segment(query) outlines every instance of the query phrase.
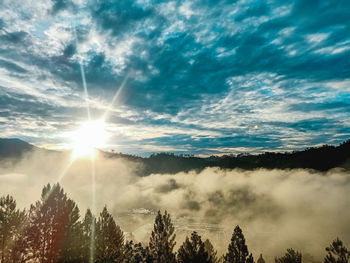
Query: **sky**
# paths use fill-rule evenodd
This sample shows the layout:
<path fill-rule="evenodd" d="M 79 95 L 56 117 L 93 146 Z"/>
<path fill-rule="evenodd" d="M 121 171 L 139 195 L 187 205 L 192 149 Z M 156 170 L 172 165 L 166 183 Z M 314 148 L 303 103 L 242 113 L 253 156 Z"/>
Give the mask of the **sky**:
<path fill-rule="evenodd" d="M 69 134 L 87 120 L 86 104 L 90 105 L 91 119 L 99 119 L 108 110 L 106 124 L 110 137 L 106 148 L 118 152 L 146 155 L 155 152 L 191 153 L 204 155 L 242 152 L 285 151 L 326 144 L 337 144 L 350 138 L 350 0 L 269 1 L 163 1 L 141 0 L 137 1 L 59 0 L 1 0 L 0 5 L 0 137 L 22 139 L 41 147 L 56 149 L 69 148 Z M 84 78 L 88 94 L 87 100 L 84 91 Z"/>

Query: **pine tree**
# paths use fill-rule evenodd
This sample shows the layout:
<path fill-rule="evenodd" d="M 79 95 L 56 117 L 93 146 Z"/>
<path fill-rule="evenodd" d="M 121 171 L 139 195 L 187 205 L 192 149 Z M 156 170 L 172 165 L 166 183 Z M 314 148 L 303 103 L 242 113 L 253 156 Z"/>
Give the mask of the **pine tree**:
<path fill-rule="evenodd" d="M 281 258 L 275 258 L 275 263 L 301 263 L 302 261 L 302 254 L 299 252 L 292 249 L 287 249 L 286 255 Z"/>
<path fill-rule="evenodd" d="M 94 262 L 95 249 L 96 239 L 96 235 L 93 235 L 93 230 L 96 226 L 96 220 L 92 213 L 90 209 L 87 209 L 83 220 L 81 226 L 82 230 L 81 237 L 81 250 L 83 262 L 87 262 L 91 263 Z"/>
<path fill-rule="evenodd" d="M 64 231 L 64 239 L 63 243 L 61 247 L 59 258 L 57 263 L 71 263 L 80 262 L 83 258 L 81 246 L 82 246 L 82 226 L 79 220 L 80 216 L 78 207 L 76 205 L 72 200 L 68 199 L 66 203 L 68 214 L 68 219 Z"/>
<path fill-rule="evenodd" d="M 257 263 L 265 263 L 265 259 L 264 261 L 263 257 L 261 253 L 260 256 L 257 261 Z"/>
<path fill-rule="evenodd" d="M 111 214 L 108 211 L 106 206 L 101 213 L 96 226 L 97 241 L 96 246 L 96 262 L 103 263 L 122 262 L 123 258 L 124 240 L 123 232 L 121 230 L 119 226 L 117 226 Z"/>
<path fill-rule="evenodd" d="M 154 228 L 151 234 L 149 245 L 150 253 L 153 258 L 155 263 L 172 263 L 176 262 L 176 257 L 173 251 L 175 244 L 176 244 L 175 239 L 176 235 L 174 233 L 175 229 L 171 221 L 170 215 L 169 215 L 166 210 L 163 216 L 159 210 L 155 219 Z"/>
<path fill-rule="evenodd" d="M 9 195 L 0 198 L 0 246 L 1 248 L 0 253 L 1 257 L 0 260 L 1 263 L 8 262 L 20 262 L 22 259 L 22 255 L 24 251 L 22 240 L 22 234 L 26 225 L 26 221 L 27 219 L 25 211 L 21 211 L 16 208 L 16 201 L 10 196 Z"/>
<path fill-rule="evenodd" d="M 208 255 L 208 254 L 205 249 L 205 246 L 197 232 L 193 232 L 191 235 L 191 239 L 190 240 L 187 236 L 185 241 L 181 246 L 178 251 L 178 262 L 181 263 L 212 263 L 212 259 Z"/>
<path fill-rule="evenodd" d="M 26 234 L 26 240 L 28 245 L 29 253 L 34 261 L 42 263 L 47 263 L 66 262 L 78 260 L 73 253 L 75 241 L 69 238 L 70 232 L 73 233 L 78 224 L 79 216 L 79 211 L 75 203 L 67 197 L 60 185 L 56 184 L 52 186 L 49 184 L 42 189 L 41 200 L 32 205 L 29 212 L 29 225 Z"/>
<path fill-rule="evenodd" d="M 246 262 L 249 263 L 254 263 L 254 259 L 252 254 L 250 252 L 250 254 L 247 259 Z"/>
<path fill-rule="evenodd" d="M 135 243 L 135 245 L 133 241 L 127 241 L 125 245 L 124 254 L 124 258 L 123 263 L 152 263 L 153 261 L 151 255 L 150 255 L 148 247 L 144 248 L 141 243 Z"/>
<path fill-rule="evenodd" d="M 13 240 L 13 243 L 11 251 L 11 255 L 8 262 L 15 263 L 23 263 L 28 261 L 26 261 L 27 247 L 27 243 L 25 234 L 25 228 L 27 224 L 27 219 L 26 217 L 22 219 L 24 220 L 19 220 L 18 226 L 19 226 L 18 231 L 16 235 Z"/>
<path fill-rule="evenodd" d="M 206 239 L 204 243 L 205 249 L 205 250 L 208 254 L 208 257 L 211 257 L 212 263 L 219 263 L 219 260 L 217 256 L 217 252 L 214 248 L 212 244 L 209 239 Z"/>
<path fill-rule="evenodd" d="M 253 257 L 251 254 L 249 255 L 248 249 L 245 243 L 245 239 L 243 234 L 242 231 L 239 226 L 236 226 L 233 233 L 231 240 L 231 242 L 228 247 L 228 251 L 226 255 L 224 257 L 224 263 L 249 263 L 254 262 Z"/>
<path fill-rule="evenodd" d="M 330 246 L 326 248 L 326 250 L 328 253 L 325 258 L 324 261 L 324 263 L 348 263 L 350 258 L 350 250 L 349 252 L 345 246 L 344 246 L 342 241 L 338 238 L 336 238 L 330 245 Z"/>

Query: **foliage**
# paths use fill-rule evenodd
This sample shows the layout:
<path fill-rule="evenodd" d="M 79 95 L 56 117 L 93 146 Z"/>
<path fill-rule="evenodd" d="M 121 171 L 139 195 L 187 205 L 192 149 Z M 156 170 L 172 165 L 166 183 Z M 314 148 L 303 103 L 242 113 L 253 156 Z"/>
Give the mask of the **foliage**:
<path fill-rule="evenodd" d="M 148 247 L 144 248 L 141 243 L 136 243 L 135 245 L 133 241 L 129 241 L 125 243 L 124 258 L 124 262 L 127 263 L 149 263 L 153 262 L 153 260 Z"/>
<path fill-rule="evenodd" d="M 248 250 L 246 243 L 245 242 L 245 238 L 240 227 L 236 226 L 232 235 L 231 242 L 228 247 L 228 251 L 226 255 L 224 257 L 224 263 L 253 263 L 254 261 L 251 253 L 250 256 Z"/>
<path fill-rule="evenodd" d="M 257 261 L 257 263 L 265 263 L 265 259 L 264 261 L 263 257 L 261 253 L 260 256 Z"/>
<path fill-rule="evenodd" d="M 185 241 L 181 246 L 178 251 L 178 262 L 181 263 L 211 263 L 213 262 L 211 256 L 209 256 L 207 251 L 205 249 L 205 245 L 202 241 L 200 236 L 196 233 L 198 232 L 193 232 L 190 239 L 187 237 Z"/>
<path fill-rule="evenodd" d="M 21 261 L 22 259 L 21 252 L 22 254 L 24 248 L 23 245 L 22 232 L 25 226 L 26 226 L 27 218 L 25 211 L 20 211 L 16 206 L 16 202 L 12 196 L 8 195 L 0 198 L 0 248 L 1 262 L 10 262 Z"/>
<path fill-rule="evenodd" d="M 339 238 L 336 238 L 330 245 L 330 246 L 326 248 L 326 250 L 328 253 L 325 258 L 324 261 L 324 263 L 348 263 L 350 258 L 350 253 Z"/>
<path fill-rule="evenodd" d="M 249 253 L 244 236 L 240 227 L 235 227 L 227 253 L 219 258 L 215 249 L 208 239 L 203 242 L 197 232 L 193 232 L 178 249 L 178 254 L 174 253 L 175 241 L 175 228 L 167 211 L 163 215 L 159 210 L 156 216 L 153 229 L 148 246 L 132 241 L 124 241 L 124 234 L 105 206 L 97 219 L 88 208 L 81 220 L 78 207 L 73 200 L 69 199 L 59 184 L 52 185 L 48 184 L 42 190 L 41 199 L 31 206 L 29 211 L 19 210 L 15 200 L 9 195 L 0 197 L 0 263 L 27 263 L 31 262 L 40 263 L 177 263 L 254 263 L 253 255 Z M 338 237 L 326 248 L 327 254 L 323 263 L 349 263 L 350 253 Z M 283 257 L 274 259 L 276 263 L 301 263 L 302 259 L 301 253 L 292 249 L 288 249 Z M 265 263 L 261 254 L 258 263 Z"/>
<path fill-rule="evenodd" d="M 81 225 L 81 232 L 80 234 L 81 238 L 82 258 L 84 262 L 93 262 L 93 257 L 95 253 L 96 236 L 94 234 L 94 229 L 96 225 L 96 220 L 92 213 L 90 209 L 87 209 Z"/>
<path fill-rule="evenodd" d="M 299 252 L 292 249 L 287 249 L 287 251 L 285 255 L 283 257 L 279 258 L 275 258 L 275 263 L 301 263 L 302 261 L 302 254 Z"/>
<path fill-rule="evenodd" d="M 220 261 L 218 257 L 217 256 L 217 252 L 214 248 L 212 244 L 209 239 L 206 239 L 204 243 L 205 250 L 208 254 L 208 257 L 210 257 L 212 261 L 212 263 L 219 263 Z"/>
<path fill-rule="evenodd" d="M 174 233 L 175 229 L 171 221 L 170 215 L 169 215 L 166 210 L 163 216 L 159 210 L 155 220 L 154 227 L 153 231 L 152 231 L 149 243 L 149 247 L 151 255 L 155 263 L 171 263 L 176 262 L 175 252 L 173 254 L 173 250 L 176 244 L 175 239 L 176 235 Z"/>
<path fill-rule="evenodd" d="M 117 226 L 111 214 L 108 212 L 107 207 L 104 207 L 97 222 L 96 229 L 97 238 L 96 249 L 96 262 L 101 263 L 122 262 L 123 256 L 123 251 L 124 237 L 122 232 L 119 226 Z"/>
<path fill-rule="evenodd" d="M 27 242 L 30 253 L 33 260 L 43 263 L 50 262 L 68 262 L 80 259 L 80 254 L 76 245 L 75 234 L 79 227 L 79 210 L 74 202 L 66 196 L 59 184 L 53 185 L 48 184 L 42 191 L 41 200 L 32 205 L 29 212 L 29 225 L 27 231 Z"/>

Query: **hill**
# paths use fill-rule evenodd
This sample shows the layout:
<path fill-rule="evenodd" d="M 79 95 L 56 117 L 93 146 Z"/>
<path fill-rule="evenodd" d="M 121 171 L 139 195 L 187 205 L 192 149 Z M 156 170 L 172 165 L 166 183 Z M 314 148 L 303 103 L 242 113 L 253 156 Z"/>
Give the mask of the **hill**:
<path fill-rule="evenodd" d="M 26 152 L 35 150 L 40 148 L 38 148 L 22 140 L 14 138 L 15 139 L 10 139 L 0 138 L 0 158 L 15 158 L 20 157 Z"/>
<path fill-rule="evenodd" d="M 154 173 L 170 173 L 187 172 L 191 170 L 195 170 L 200 171 L 208 167 L 218 167 L 224 169 L 231 169 L 238 168 L 247 170 L 251 170 L 260 168 L 273 169 L 286 169 L 303 168 L 314 169 L 320 171 L 325 171 L 337 167 L 341 167 L 350 170 L 350 139 L 337 146 L 327 145 L 316 147 L 308 148 L 302 151 L 287 152 L 283 153 L 267 152 L 257 155 L 243 154 L 235 155 L 213 156 L 202 158 L 189 155 L 177 155 L 170 153 L 157 153 L 145 158 L 136 156 L 119 153 L 101 152 L 107 158 L 112 158 L 125 159 L 132 162 L 141 163 L 143 168 L 139 175 L 148 175 Z M 0 159 L 10 158 L 13 159 L 18 159 L 26 152 L 34 150 L 52 152 L 45 149 L 39 148 L 19 139 L 0 139 Z"/>
<path fill-rule="evenodd" d="M 186 172 L 192 170 L 200 171 L 207 167 L 219 167 L 223 169 L 230 169 L 239 168 L 249 170 L 260 168 L 273 169 L 284 169 L 305 168 L 314 169 L 320 171 L 325 171 L 337 167 L 341 167 L 349 169 L 347 165 L 350 161 L 350 140 L 349 140 L 337 146 L 325 145 L 321 147 L 316 147 L 308 148 L 302 151 L 287 152 L 283 153 L 267 152 L 259 155 L 241 154 L 237 155 L 211 156 L 206 158 L 202 158 L 193 156 L 180 156 L 169 153 L 162 153 L 154 154 L 146 158 L 137 157 L 123 154 L 107 154 L 111 158 L 125 158 L 134 161 L 142 162 L 144 166 L 144 174 L 147 175 L 153 173 L 169 173 Z"/>

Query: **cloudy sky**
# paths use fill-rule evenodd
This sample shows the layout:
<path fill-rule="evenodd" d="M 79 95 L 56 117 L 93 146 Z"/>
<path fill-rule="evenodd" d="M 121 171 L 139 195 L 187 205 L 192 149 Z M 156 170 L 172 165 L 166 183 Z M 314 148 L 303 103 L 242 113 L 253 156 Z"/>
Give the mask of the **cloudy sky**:
<path fill-rule="evenodd" d="M 172 1 L 140 0 L 136 1 L 86 0 L 1 0 L 0 8 L 0 137 L 16 137 L 47 148 L 68 148 L 68 133 L 76 129 L 87 117 L 82 74 L 84 69 L 92 118 L 99 119 L 108 109 L 107 127 L 111 135 L 108 148 L 122 152 L 146 155 L 151 152 L 167 151 L 200 154 L 215 154 L 231 152 L 257 152 L 267 150 L 292 150 L 322 144 L 336 144 L 350 138 L 350 2 L 346 0 L 270 1 Z"/>

